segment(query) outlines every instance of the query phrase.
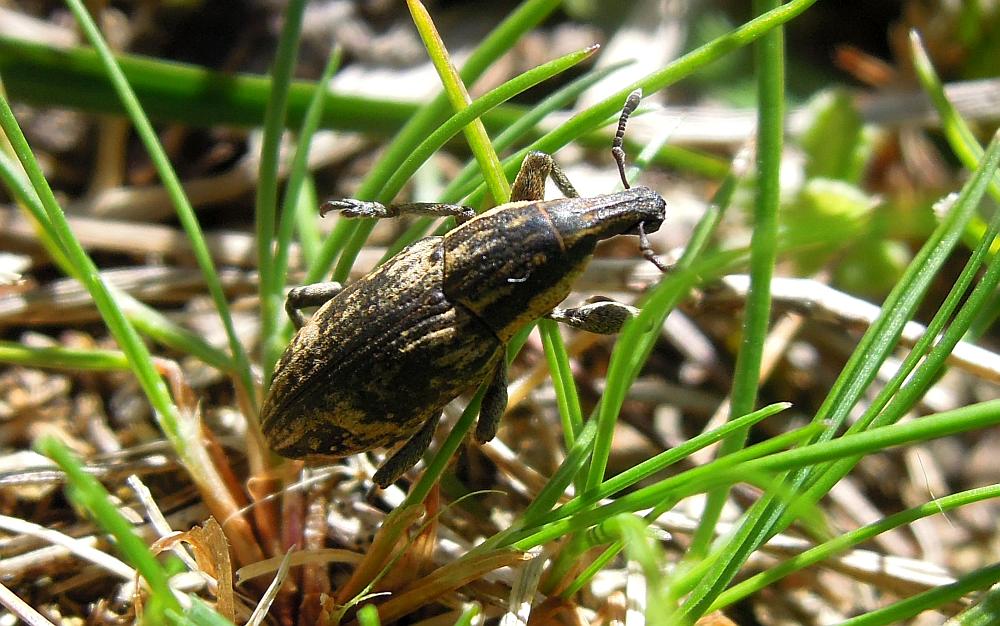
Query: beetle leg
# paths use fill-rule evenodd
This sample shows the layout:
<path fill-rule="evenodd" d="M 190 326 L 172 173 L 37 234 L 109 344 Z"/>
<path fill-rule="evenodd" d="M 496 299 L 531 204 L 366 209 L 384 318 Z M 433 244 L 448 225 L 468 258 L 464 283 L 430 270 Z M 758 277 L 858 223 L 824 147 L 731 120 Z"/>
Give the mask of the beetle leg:
<path fill-rule="evenodd" d="M 440 412 L 427 420 L 415 434 L 401 447 L 387 458 L 376 472 L 372 480 L 383 489 L 387 487 L 398 479 L 402 474 L 415 465 L 429 446 L 441 416 Z"/>
<path fill-rule="evenodd" d="M 421 215 L 435 217 L 455 217 L 459 224 L 466 222 L 476 216 L 475 210 L 471 207 L 460 205 L 420 202 L 414 202 L 395 205 L 391 205 L 398 214 L 406 213 L 416 215 Z"/>
<path fill-rule="evenodd" d="M 420 202 L 396 204 L 387 206 L 377 202 L 352 199 L 326 201 L 320 208 L 320 214 L 324 215 L 331 210 L 340 210 L 343 215 L 350 218 L 370 218 L 377 219 L 397 217 L 403 214 L 423 215 L 435 217 L 455 217 L 459 224 L 476 216 L 475 210 L 470 207 L 460 205 Z"/>
<path fill-rule="evenodd" d="M 507 390 L 507 367 L 505 359 L 501 358 L 494 372 L 493 377 L 483 396 L 475 433 L 476 440 L 480 443 L 484 443 L 493 439 L 497 431 L 502 416 L 506 408 L 508 399 Z"/>
<path fill-rule="evenodd" d="M 578 198 L 580 195 L 554 160 L 551 162 L 551 169 L 549 176 L 561 192 L 568 198 Z"/>
<path fill-rule="evenodd" d="M 338 282 L 327 282 L 302 286 L 294 288 L 289 291 L 285 301 L 285 310 L 297 330 L 305 324 L 305 319 L 300 310 L 307 307 L 320 306 L 328 301 L 341 291 L 342 287 Z"/>
<path fill-rule="evenodd" d="M 637 315 L 639 311 L 637 308 L 614 301 L 600 301 L 586 304 L 579 307 L 567 309 L 554 309 L 547 317 L 555 321 L 596 334 L 614 334 L 620 331 L 626 320 Z"/>
<path fill-rule="evenodd" d="M 551 155 L 538 151 L 532 151 L 527 154 L 524 160 L 512 186 L 511 201 L 536 201 L 544 199 L 544 186 L 546 178 L 551 178 L 556 185 L 565 196 L 571 198 L 579 197 L 579 194 L 556 163 Z"/>

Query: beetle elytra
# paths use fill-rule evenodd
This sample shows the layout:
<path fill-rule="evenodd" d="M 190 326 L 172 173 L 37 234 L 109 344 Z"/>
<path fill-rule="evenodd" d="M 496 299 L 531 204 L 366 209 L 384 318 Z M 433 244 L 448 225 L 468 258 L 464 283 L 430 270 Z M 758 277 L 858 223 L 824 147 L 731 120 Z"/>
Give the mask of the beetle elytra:
<path fill-rule="evenodd" d="M 535 151 L 526 156 L 512 188 L 512 201 L 478 215 L 464 206 L 422 203 L 389 206 L 353 199 L 327 202 L 324 210 L 337 209 L 349 217 L 392 217 L 404 212 L 456 216 L 460 224 L 443 236 L 429 237 L 415 242 L 374 271 L 342 288 L 334 282 L 291 289 L 285 307 L 299 330 L 280 359 L 261 413 L 262 430 L 269 445 L 282 456 L 315 460 L 335 458 L 402 443 L 375 474 L 374 481 L 384 488 L 417 462 L 429 445 L 445 404 L 488 381 L 475 433 L 478 442 L 492 440 L 507 401 L 506 344 L 517 331 L 543 315 L 596 333 L 615 333 L 634 310 L 616 302 L 599 302 L 574 309 L 556 310 L 589 260 L 598 241 L 622 234 L 638 234 L 643 254 L 661 268 L 650 248 L 645 234 L 657 230 L 665 218 L 665 202 L 659 194 L 645 187 L 628 188 L 621 192 L 581 199 L 550 155 Z M 641 93 L 631 94 L 623 110 L 612 151 L 625 182 L 622 140 L 626 120 L 638 103 Z M 545 178 L 551 178 L 567 198 L 544 201 Z M 306 323 L 299 308 L 321 306 Z"/>

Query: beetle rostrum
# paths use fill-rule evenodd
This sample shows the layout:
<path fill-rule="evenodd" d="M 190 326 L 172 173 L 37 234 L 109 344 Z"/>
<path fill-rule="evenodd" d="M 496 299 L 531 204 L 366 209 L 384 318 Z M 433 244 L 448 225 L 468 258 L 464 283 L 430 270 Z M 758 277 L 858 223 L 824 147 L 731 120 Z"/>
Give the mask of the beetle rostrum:
<path fill-rule="evenodd" d="M 549 155 L 535 151 L 526 157 L 512 188 L 512 201 L 475 216 L 468 207 L 421 203 L 386 206 L 373 202 L 350 200 L 327 202 L 323 209 L 337 209 L 351 217 L 390 217 L 406 212 L 456 216 L 460 224 L 443 236 L 428 237 L 410 245 L 382 266 L 344 288 L 333 282 L 291 289 L 285 306 L 299 330 L 278 362 L 261 414 L 263 433 L 270 446 L 282 456 L 312 460 L 335 458 L 403 443 L 376 472 L 374 481 L 385 488 L 416 463 L 429 445 L 444 406 L 459 395 L 473 392 L 487 381 L 475 435 L 480 443 L 493 438 L 507 401 L 506 344 L 515 333 L 542 315 L 597 333 L 615 333 L 635 309 L 613 301 L 593 303 L 577 309 L 556 309 L 588 262 L 600 240 L 624 234 L 638 234 L 643 254 L 655 261 L 645 235 L 658 229 L 665 218 L 665 202 L 658 193 L 642 186 L 590 198 L 581 198 Z M 635 93 L 626 103 L 615 144 L 618 164 L 624 181 L 623 154 L 620 149 L 624 121 L 639 102 Z M 542 197 L 545 178 L 551 178 L 567 198 L 545 201 Z M 306 323 L 299 308 L 322 305 Z"/>

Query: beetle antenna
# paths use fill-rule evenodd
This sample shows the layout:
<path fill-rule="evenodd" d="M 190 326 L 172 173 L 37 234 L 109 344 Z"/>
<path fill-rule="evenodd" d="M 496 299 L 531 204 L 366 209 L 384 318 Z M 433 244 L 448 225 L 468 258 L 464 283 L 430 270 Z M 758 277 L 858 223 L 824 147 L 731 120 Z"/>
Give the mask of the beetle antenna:
<path fill-rule="evenodd" d="M 645 222 L 639 222 L 638 227 L 638 231 L 640 242 L 640 250 L 645 258 L 649 261 L 662 272 L 666 272 L 670 271 L 670 265 L 663 262 L 656 255 L 651 246 L 644 228 Z"/>
<path fill-rule="evenodd" d="M 639 88 L 630 93 L 626 100 L 618 123 L 618 127 L 612 145 L 612 154 L 617 164 L 621 179 L 625 189 L 629 189 L 630 185 L 627 179 L 625 171 L 625 153 L 622 147 L 625 130 L 629 117 L 636 109 L 642 97 L 642 90 Z"/>

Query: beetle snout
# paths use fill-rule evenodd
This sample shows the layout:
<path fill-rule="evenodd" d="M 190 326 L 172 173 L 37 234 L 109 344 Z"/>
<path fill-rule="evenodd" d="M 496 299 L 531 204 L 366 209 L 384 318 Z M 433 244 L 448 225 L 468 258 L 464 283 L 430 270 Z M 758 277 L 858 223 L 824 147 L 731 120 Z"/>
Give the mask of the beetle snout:
<path fill-rule="evenodd" d="M 663 198 L 657 192 L 645 187 L 636 187 L 629 190 L 635 194 L 633 209 L 634 217 L 638 218 L 636 223 L 626 233 L 638 235 L 640 224 L 644 232 L 649 233 L 657 231 L 665 220 L 666 204 Z"/>
<path fill-rule="evenodd" d="M 624 234 L 639 234 L 640 223 L 644 232 L 656 231 L 665 219 L 665 202 L 658 193 L 646 187 L 634 187 L 617 193 L 583 199 L 573 198 L 545 202 L 545 213 L 558 232 L 566 250 L 578 244 L 590 246 L 592 250 L 597 241 Z"/>

